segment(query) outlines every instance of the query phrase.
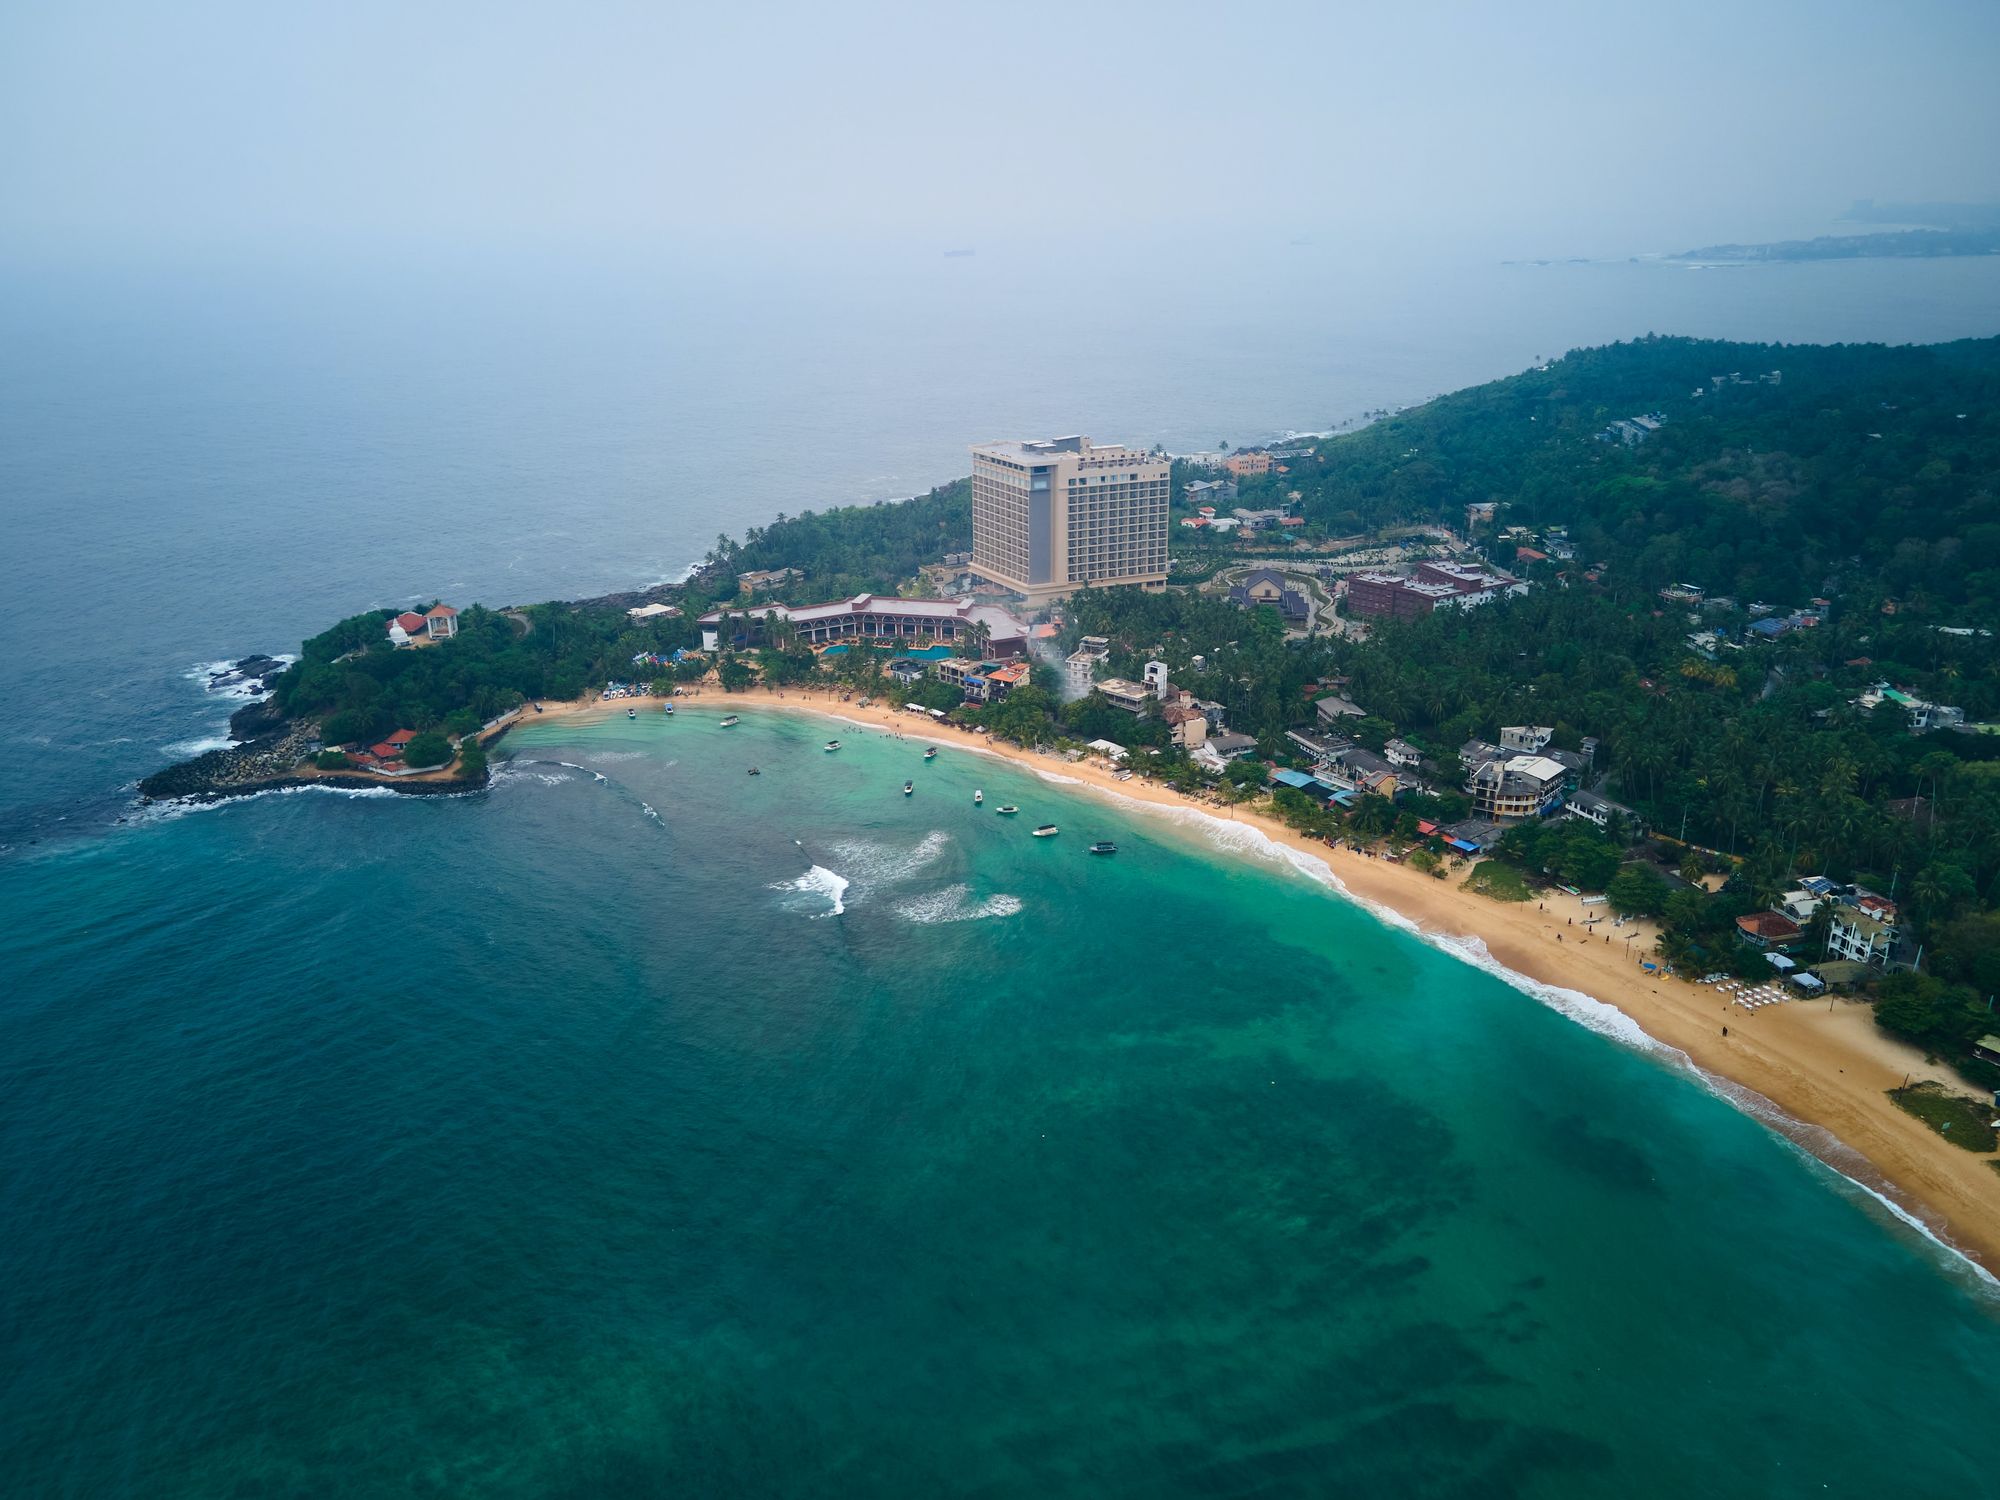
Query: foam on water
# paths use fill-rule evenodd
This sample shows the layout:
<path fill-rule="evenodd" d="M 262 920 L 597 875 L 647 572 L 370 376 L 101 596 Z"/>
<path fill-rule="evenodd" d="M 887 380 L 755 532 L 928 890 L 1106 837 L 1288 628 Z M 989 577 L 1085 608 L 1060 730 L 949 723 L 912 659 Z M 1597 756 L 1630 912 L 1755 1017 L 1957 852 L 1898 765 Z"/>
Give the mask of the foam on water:
<path fill-rule="evenodd" d="M 124 819 L 128 827 L 169 821 L 197 812 L 218 810 L 237 803 L 245 803 L 264 798 L 312 793 L 351 799 L 395 798 L 403 795 L 388 787 L 345 787 L 316 784 L 271 788 L 234 796 L 209 800 L 177 799 L 139 805 Z M 464 792 L 445 795 L 471 795 L 479 789 L 472 788 Z"/>
<path fill-rule="evenodd" d="M 171 743 L 162 747 L 162 753 L 178 759 L 190 759 L 215 750 L 226 749 L 237 743 L 226 735 L 192 738 Z"/>
<path fill-rule="evenodd" d="M 850 884 L 848 878 L 815 863 L 802 875 L 793 880 L 774 882 L 769 889 L 791 892 L 824 900 L 830 904 L 829 910 L 812 913 L 814 917 L 842 915 L 845 910 L 844 896 Z"/>
<path fill-rule="evenodd" d="M 832 850 L 853 873 L 851 877 L 865 889 L 897 883 L 915 875 L 937 860 L 952 842 L 950 834 L 942 830 L 931 830 L 913 847 L 904 848 L 870 840 L 844 840 L 831 845 Z"/>
<path fill-rule="evenodd" d="M 903 900 L 894 907 L 895 912 L 906 920 L 920 924 L 950 923 L 1016 915 L 1023 908 L 1020 898 L 1004 893 L 998 893 L 977 901 L 971 900 L 969 887 L 961 882 L 939 890 Z"/>

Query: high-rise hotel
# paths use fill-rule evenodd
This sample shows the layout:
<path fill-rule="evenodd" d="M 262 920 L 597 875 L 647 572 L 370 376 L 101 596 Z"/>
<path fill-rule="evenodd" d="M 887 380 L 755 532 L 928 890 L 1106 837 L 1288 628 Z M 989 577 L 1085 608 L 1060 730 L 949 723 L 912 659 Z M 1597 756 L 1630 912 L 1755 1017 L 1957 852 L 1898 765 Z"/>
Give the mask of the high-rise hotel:
<path fill-rule="evenodd" d="M 1096 447 L 1085 437 L 1071 436 L 1044 441 L 987 443 L 972 446 L 973 572 L 1020 594 L 1033 606 L 1060 598 L 1086 585 L 1134 584 L 1157 588 L 1166 582 L 1168 553 L 1169 460 L 1118 446 Z"/>

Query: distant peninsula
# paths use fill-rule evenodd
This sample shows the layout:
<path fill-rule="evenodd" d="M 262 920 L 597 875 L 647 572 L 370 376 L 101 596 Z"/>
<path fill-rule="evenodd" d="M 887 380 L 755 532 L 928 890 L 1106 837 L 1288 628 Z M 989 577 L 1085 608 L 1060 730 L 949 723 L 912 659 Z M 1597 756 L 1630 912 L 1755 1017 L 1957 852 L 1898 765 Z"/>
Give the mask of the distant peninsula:
<path fill-rule="evenodd" d="M 1755 263 L 1836 260 L 1868 258 L 1937 258 L 2000 255 L 2000 229 L 1910 229 L 1754 244 L 1720 244 L 1684 251 L 1670 258 L 1678 261 Z"/>

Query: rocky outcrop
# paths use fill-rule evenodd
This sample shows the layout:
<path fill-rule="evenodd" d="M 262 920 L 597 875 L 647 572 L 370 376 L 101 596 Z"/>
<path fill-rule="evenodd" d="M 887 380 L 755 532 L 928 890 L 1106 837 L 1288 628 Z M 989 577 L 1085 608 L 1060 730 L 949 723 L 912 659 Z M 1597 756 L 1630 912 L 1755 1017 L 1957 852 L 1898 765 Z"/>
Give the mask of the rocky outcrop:
<path fill-rule="evenodd" d="M 273 778 L 291 774 L 317 744 L 317 725 L 303 724 L 264 734 L 243 744 L 211 751 L 145 778 L 139 785 L 141 796 L 150 801 L 196 796 L 250 783 L 265 784 Z"/>
<path fill-rule="evenodd" d="M 316 725 L 301 722 L 243 744 L 213 751 L 149 776 L 139 783 L 140 795 L 148 802 L 174 800 L 209 801 L 295 787 L 318 786 L 346 789 L 386 788 L 405 795 L 456 795 L 484 788 L 490 776 L 484 771 L 475 778 L 442 780 L 395 779 L 358 774 L 301 774 L 302 762 L 319 748 Z"/>

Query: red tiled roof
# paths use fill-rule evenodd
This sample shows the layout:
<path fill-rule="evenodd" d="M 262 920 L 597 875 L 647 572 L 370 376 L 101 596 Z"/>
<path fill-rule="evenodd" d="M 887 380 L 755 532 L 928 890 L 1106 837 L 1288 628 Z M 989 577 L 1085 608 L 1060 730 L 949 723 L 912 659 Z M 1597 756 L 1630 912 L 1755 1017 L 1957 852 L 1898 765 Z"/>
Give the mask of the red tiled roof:
<path fill-rule="evenodd" d="M 454 618 L 458 612 L 451 606 L 439 604 L 427 612 L 425 618 Z"/>
<path fill-rule="evenodd" d="M 368 754 L 377 759 L 386 761 L 400 759 L 402 752 L 402 747 L 385 741 L 370 747 Z"/>
<path fill-rule="evenodd" d="M 1747 914 L 1737 919 L 1737 926 L 1747 935 L 1761 938 L 1767 941 L 1788 941 L 1799 936 L 1802 930 L 1794 921 L 1780 913 L 1766 910 Z"/>
<path fill-rule="evenodd" d="M 400 627 L 408 634 L 424 627 L 424 617 L 413 612 L 406 611 L 396 617 L 392 623 Z"/>

